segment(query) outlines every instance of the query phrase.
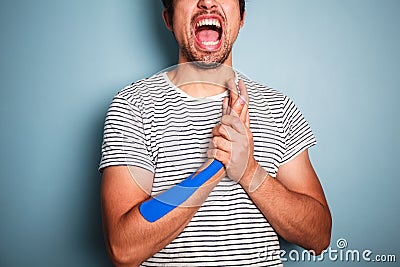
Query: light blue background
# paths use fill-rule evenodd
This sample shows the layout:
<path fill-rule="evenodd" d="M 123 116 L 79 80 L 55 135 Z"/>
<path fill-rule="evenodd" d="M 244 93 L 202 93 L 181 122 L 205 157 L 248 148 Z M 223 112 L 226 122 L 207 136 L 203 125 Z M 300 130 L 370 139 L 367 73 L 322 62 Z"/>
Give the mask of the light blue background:
<path fill-rule="evenodd" d="M 97 172 L 105 113 L 113 95 L 128 83 L 150 75 L 175 62 L 177 53 L 172 36 L 162 25 L 160 1 L 108 0 L 65 1 L 47 0 L 2 0 L 0 10 L 1 50 L 0 133 L 0 266 L 110 266 L 103 244 L 99 198 L 100 176 Z M 336 249 L 336 239 L 346 238 L 349 249 L 369 249 L 376 254 L 395 254 L 400 262 L 399 170 L 400 130 L 398 101 L 400 97 L 400 0 L 289 0 L 259 1 L 251 0 L 247 6 L 247 21 L 238 39 L 234 52 L 234 66 L 252 78 L 279 90 L 293 98 L 308 120 L 320 143 L 310 150 L 312 161 L 324 187 L 333 217 L 332 249 Z M 349 266 L 358 265 L 327 260 L 321 263 L 289 263 L 285 266 Z M 364 266 L 396 266 L 392 264 L 360 263 Z M 293 246 L 286 244 L 284 248 L 288 250 Z"/>

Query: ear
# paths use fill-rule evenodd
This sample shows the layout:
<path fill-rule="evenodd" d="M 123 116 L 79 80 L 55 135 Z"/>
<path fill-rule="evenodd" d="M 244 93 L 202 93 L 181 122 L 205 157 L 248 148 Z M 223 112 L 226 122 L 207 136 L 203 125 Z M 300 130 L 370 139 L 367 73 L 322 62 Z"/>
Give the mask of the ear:
<path fill-rule="evenodd" d="M 162 13 L 162 16 L 165 24 L 167 28 L 171 31 L 173 31 L 172 22 L 171 20 L 170 22 L 170 19 L 166 8 L 165 8 Z"/>
<path fill-rule="evenodd" d="M 241 20 L 240 24 L 240 28 L 242 28 L 244 24 L 246 15 L 246 11 L 244 11 L 243 14 L 243 18 Z"/>

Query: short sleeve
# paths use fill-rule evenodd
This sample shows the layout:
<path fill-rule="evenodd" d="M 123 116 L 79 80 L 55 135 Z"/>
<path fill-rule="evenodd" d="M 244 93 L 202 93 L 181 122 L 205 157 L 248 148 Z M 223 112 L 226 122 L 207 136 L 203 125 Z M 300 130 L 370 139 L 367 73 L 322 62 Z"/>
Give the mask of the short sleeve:
<path fill-rule="evenodd" d="M 303 151 L 316 144 L 316 140 L 314 135 L 312 131 L 304 117 L 291 99 L 285 96 L 283 112 L 283 125 L 285 137 L 285 151 L 280 164 L 281 165 L 292 159 L 296 156 Z"/>
<path fill-rule="evenodd" d="M 142 115 L 138 107 L 121 96 L 117 94 L 114 98 L 108 110 L 104 126 L 104 131 L 102 147 L 102 154 L 99 169 L 101 173 L 107 166 L 134 166 L 143 168 L 152 172 L 154 172 L 154 165 L 151 159 L 150 154 L 147 148 Z"/>

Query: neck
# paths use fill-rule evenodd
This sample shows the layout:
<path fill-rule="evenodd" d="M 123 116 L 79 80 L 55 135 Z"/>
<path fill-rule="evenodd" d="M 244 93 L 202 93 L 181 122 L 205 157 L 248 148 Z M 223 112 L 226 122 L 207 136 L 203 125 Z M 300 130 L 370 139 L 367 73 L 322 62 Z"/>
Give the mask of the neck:
<path fill-rule="evenodd" d="M 173 83 L 183 91 L 189 95 L 197 98 L 208 97 L 223 93 L 226 89 L 228 80 L 235 79 L 235 73 L 230 65 L 223 64 L 210 68 L 205 68 L 194 63 L 185 63 L 183 64 L 179 64 L 176 68 L 169 72 L 167 74 L 172 83 Z"/>

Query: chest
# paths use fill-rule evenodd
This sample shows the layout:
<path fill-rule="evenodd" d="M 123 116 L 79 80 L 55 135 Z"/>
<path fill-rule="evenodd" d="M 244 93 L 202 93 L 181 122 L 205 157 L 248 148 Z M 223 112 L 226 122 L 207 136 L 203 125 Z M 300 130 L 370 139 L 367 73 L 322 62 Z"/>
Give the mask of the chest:
<path fill-rule="evenodd" d="M 207 152 L 212 135 L 211 131 L 220 121 L 222 114 L 221 101 L 196 101 L 189 102 L 178 99 L 168 104 L 158 105 L 154 105 L 154 112 L 149 120 L 150 124 L 147 128 L 146 136 L 151 150 L 155 168 L 155 174 L 153 188 L 154 193 L 160 192 L 181 181 L 186 178 L 200 167 L 207 159 Z M 284 141 L 282 132 L 278 121 L 273 117 L 268 108 L 250 107 L 249 111 L 251 123 L 250 127 L 253 134 L 254 144 L 254 155 L 256 159 L 270 174 L 275 175 L 279 165 L 280 160 L 283 155 Z"/>

